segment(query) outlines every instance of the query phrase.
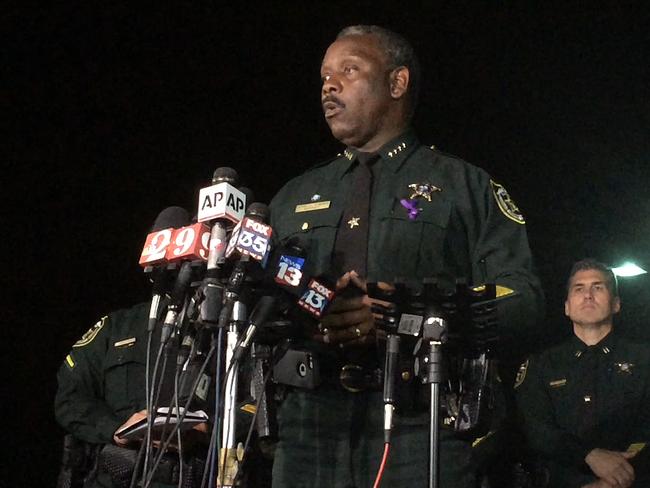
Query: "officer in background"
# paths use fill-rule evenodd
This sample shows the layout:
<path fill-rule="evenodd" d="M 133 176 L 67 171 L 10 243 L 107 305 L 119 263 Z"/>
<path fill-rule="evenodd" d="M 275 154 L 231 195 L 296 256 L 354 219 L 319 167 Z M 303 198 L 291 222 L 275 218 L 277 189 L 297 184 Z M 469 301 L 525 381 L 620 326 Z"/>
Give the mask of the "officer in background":
<path fill-rule="evenodd" d="M 149 304 L 142 303 L 131 308 L 114 312 L 102 318 L 75 343 L 60 368 L 58 374 L 58 388 L 55 400 L 55 416 L 60 425 L 77 439 L 92 444 L 102 446 L 92 477 L 87 487 L 112 487 L 129 486 L 139 445 L 116 436 L 115 431 L 146 418 L 145 403 L 145 369 Z M 173 452 L 165 456 L 154 478 L 153 487 L 177 486 L 179 470 L 178 457 Z M 183 445 L 184 458 L 187 462 L 184 468 L 184 487 L 192 486 L 191 481 L 195 472 L 200 476 L 203 465 L 195 454 L 202 449 L 199 442 L 192 446 L 189 439 Z M 153 355 L 158 350 L 161 328 L 157 328 L 152 345 Z M 172 375 L 176 357 L 169 361 L 165 377 Z M 201 433 L 192 430 L 192 437 L 202 437 Z"/>
<path fill-rule="evenodd" d="M 317 330 L 307 331 L 306 347 L 320 345 L 323 384 L 314 390 L 292 389 L 280 407 L 278 416 L 280 440 L 275 455 L 273 482 L 277 487 L 371 487 L 383 453 L 383 407 L 381 391 L 348 392 L 339 382 L 339 372 L 348 362 L 362 360 L 371 365 L 381 364 L 376 328 L 365 286 L 367 282 L 394 282 L 397 276 L 414 280 L 443 275 L 466 279 L 469 284 L 497 283 L 516 292 L 499 307 L 502 352 L 528 335 L 543 311 L 542 293 L 533 267 L 522 214 L 503 186 L 490 179 L 486 172 L 461 160 L 421 144 L 410 126 L 420 82 L 419 64 L 410 44 L 403 37 L 378 26 L 354 26 L 343 29 L 325 54 L 321 67 L 323 113 L 334 137 L 346 146 L 344 152 L 334 159 L 314 167 L 285 185 L 271 202 L 272 227 L 281 242 L 294 238 L 306 243 L 315 274 L 336 276 L 339 295 Z M 422 410 L 397 417 L 384 486 L 426 486 L 428 475 L 428 412 Z M 452 432 L 442 432 L 441 479 L 443 487 L 474 488 L 474 467 L 470 440 L 459 440 Z"/>
<path fill-rule="evenodd" d="M 613 327 L 613 317 L 621 308 L 615 276 L 609 268 L 595 260 L 585 259 L 574 264 L 568 281 L 565 313 L 572 322 L 574 335 L 567 341 L 531 358 L 522 368 L 517 395 L 528 441 L 532 449 L 548 461 L 551 477 L 549 487 L 625 488 L 650 486 L 648 448 L 644 446 L 650 439 L 650 346 L 627 341 Z"/>

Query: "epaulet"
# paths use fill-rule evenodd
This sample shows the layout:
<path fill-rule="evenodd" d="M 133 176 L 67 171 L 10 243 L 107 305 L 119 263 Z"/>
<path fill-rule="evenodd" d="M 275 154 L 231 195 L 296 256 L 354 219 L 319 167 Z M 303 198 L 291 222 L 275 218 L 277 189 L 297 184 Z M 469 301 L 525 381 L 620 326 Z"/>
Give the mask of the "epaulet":
<path fill-rule="evenodd" d="M 345 156 L 343 153 L 340 153 L 335 156 L 319 162 L 309 167 L 305 170 L 305 173 L 327 165 Z"/>
<path fill-rule="evenodd" d="M 461 160 L 463 159 L 458 156 L 450 153 L 449 153 L 442 151 L 435 146 L 436 145 L 432 145 L 428 147 L 428 149 L 437 154 L 441 156 L 447 157 L 452 159 Z"/>

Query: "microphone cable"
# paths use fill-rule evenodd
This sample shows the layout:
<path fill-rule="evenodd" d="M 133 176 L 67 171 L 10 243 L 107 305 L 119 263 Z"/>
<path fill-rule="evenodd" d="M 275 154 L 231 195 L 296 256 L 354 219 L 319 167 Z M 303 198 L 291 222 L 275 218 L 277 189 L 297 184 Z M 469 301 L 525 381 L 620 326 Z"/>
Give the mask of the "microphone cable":
<path fill-rule="evenodd" d="M 153 474 L 162 460 L 163 455 L 170 443 L 173 437 L 182 424 L 188 412 L 188 408 L 193 398 L 193 392 L 195 392 L 201 380 L 201 377 L 208 365 L 217 348 L 214 343 L 213 343 L 205 358 L 205 359 L 192 385 L 190 392 L 190 396 L 184 406 L 183 411 L 177 418 L 177 422 L 167 438 L 161 442 L 158 453 L 154 460 L 151 471 L 151 475 L 147 478 L 143 488 L 147 488 L 153 480 Z"/>
<path fill-rule="evenodd" d="M 386 442 L 384 445 L 384 450 L 382 458 L 378 472 L 374 483 L 372 488 L 379 488 L 381 480 L 383 476 L 390 449 L 390 443 Z"/>

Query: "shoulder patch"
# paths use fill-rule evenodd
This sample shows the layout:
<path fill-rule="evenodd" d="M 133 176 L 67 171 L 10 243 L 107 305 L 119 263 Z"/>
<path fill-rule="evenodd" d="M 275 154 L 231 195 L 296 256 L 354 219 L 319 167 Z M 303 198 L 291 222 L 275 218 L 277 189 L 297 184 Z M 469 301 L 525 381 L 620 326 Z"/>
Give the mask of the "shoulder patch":
<path fill-rule="evenodd" d="M 85 346 L 92 342 L 96 336 L 102 328 L 108 316 L 105 316 L 88 330 L 73 346 L 74 348 L 81 347 Z"/>
<path fill-rule="evenodd" d="M 490 180 L 494 196 L 498 206 L 504 215 L 518 224 L 525 224 L 525 220 L 524 217 L 515 203 L 509 195 L 504 186 L 492 180 Z"/>
<path fill-rule="evenodd" d="M 527 360 L 522 364 L 521 364 L 515 378 L 514 384 L 514 388 L 518 388 L 524 381 L 526 376 L 527 370 L 529 364 L 529 360 Z"/>

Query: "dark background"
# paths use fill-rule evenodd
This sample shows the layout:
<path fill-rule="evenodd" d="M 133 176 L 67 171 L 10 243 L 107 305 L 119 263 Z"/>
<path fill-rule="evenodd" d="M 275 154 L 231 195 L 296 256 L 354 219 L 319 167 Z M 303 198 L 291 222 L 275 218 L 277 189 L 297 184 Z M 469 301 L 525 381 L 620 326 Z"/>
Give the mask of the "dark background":
<path fill-rule="evenodd" d="M 556 9 L 529 6 L 532 2 L 411 1 L 384 7 L 376 2 L 248 2 L 239 7 L 212 2 L 168 2 L 139 7 L 131 2 L 60 2 L 55 6 L 8 6 L 0 16 L 4 35 L 2 51 L 3 175 L 3 227 L 7 233 L 2 288 L 9 304 L 2 312 L 6 386 L 3 400 L 5 425 L 3 465 L 18 481 L 6 486 L 53 486 L 60 455 L 61 434 L 51 414 L 56 371 L 72 343 L 104 313 L 146 299 L 151 290 L 137 263 L 145 235 L 160 209 L 176 204 L 194 210 L 199 188 L 207 185 L 214 169 L 225 164 L 238 170 L 245 185 L 253 188 L 259 201 L 268 202 L 284 181 L 341 150 L 323 121 L 319 105 L 319 65 L 323 52 L 343 25 L 375 22 L 396 30 L 412 40 L 422 60 L 425 81 L 415 125 L 423 141 L 483 167 L 507 188 L 527 218 L 530 242 L 547 295 L 546 343 L 557 341 L 571 331 L 562 316 L 563 284 L 572 261 L 589 255 L 615 265 L 628 258 L 650 267 L 650 185 L 649 10 L 642 2 L 614 2 L 593 7 L 590 2 L 570 2 Z M 629 335 L 650 338 L 646 325 L 648 277 L 623 282 L 624 326 Z"/>

